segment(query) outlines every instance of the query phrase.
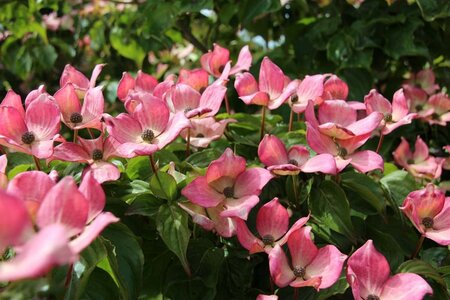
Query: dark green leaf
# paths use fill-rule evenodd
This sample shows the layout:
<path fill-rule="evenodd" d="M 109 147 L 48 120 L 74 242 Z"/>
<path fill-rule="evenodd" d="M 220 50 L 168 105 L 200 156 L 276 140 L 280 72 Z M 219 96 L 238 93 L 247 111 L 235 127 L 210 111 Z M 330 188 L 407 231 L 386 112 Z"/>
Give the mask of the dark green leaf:
<path fill-rule="evenodd" d="M 429 264 L 425 262 L 420 260 L 415 259 L 413 260 L 409 260 L 400 265 L 396 273 L 415 273 L 434 280 L 440 284 L 445 286 L 445 283 L 442 277 L 436 269 L 434 268 Z"/>
<path fill-rule="evenodd" d="M 188 274 L 191 273 L 187 259 L 186 254 L 191 232 L 188 227 L 188 218 L 186 213 L 176 205 L 164 205 L 160 207 L 156 221 L 157 229 L 161 237 L 169 249 L 178 256 L 183 267 Z"/>
<path fill-rule="evenodd" d="M 157 171 L 157 174 L 153 175 L 150 180 L 150 188 L 154 195 L 161 198 L 166 199 L 171 201 L 176 200 L 177 196 L 177 184 L 174 178 L 170 175 L 164 172 Z"/>
<path fill-rule="evenodd" d="M 348 237 L 350 240 L 355 241 L 354 229 L 350 217 L 350 210 L 349 203 L 343 190 L 335 182 L 328 180 L 323 180 L 319 186 L 312 186 L 309 202 L 309 206 L 311 210 L 312 217 L 325 226 Z"/>

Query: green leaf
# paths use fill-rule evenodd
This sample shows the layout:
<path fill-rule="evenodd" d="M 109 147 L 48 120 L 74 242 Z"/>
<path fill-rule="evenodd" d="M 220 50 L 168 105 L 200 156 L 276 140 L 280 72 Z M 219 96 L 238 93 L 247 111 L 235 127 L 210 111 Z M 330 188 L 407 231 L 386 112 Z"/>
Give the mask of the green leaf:
<path fill-rule="evenodd" d="M 181 263 L 187 274 L 191 274 L 186 255 L 188 245 L 191 234 L 191 232 L 188 227 L 188 218 L 186 213 L 176 205 L 164 205 L 160 207 L 156 220 L 157 229 L 164 242 L 171 251 L 177 255 Z"/>
<path fill-rule="evenodd" d="M 139 156 L 128 160 L 128 162 L 126 166 L 126 171 L 125 171 L 128 177 L 132 180 L 139 179 L 144 180 L 148 178 L 149 178 L 152 173 L 152 170 L 151 170 L 149 157 L 145 156 Z"/>
<path fill-rule="evenodd" d="M 446 0 L 416 0 L 417 3 L 421 11 L 424 18 L 428 21 L 432 21 L 438 18 L 446 18 L 450 16 L 450 2 Z"/>
<path fill-rule="evenodd" d="M 83 295 L 82 299 L 90 300 L 107 299 L 126 299 L 125 297 L 121 297 L 118 288 L 114 282 L 109 274 L 104 270 L 99 268 L 95 268 L 88 280 L 85 292 Z"/>
<path fill-rule="evenodd" d="M 74 265 L 72 273 L 72 279 L 69 287 L 66 293 L 65 300 L 77 299 L 81 299 L 85 291 L 87 286 L 90 285 L 90 278 L 92 273 L 96 268 L 99 262 L 106 258 L 107 254 L 106 248 L 104 244 L 104 240 L 102 238 L 98 238 L 92 243 L 82 252 L 80 256 L 80 260 L 76 263 Z"/>
<path fill-rule="evenodd" d="M 415 273 L 420 275 L 434 280 L 438 283 L 444 286 L 445 286 L 445 282 L 441 275 L 440 275 L 438 271 L 429 264 L 425 262 L 420 260 L 415 259 L 413 260 L 409 260 L 400 265 L 397 271 L 397 273 Z"/>
<path fill-rule="evenodd" d="M 189 156 L 186 160 L 186 162 L 194 166 L 202 168 L 207 167 L 210 163 L 212 161 L 218 158 L 219 158 L 222 153 L 216 149 L 212 148 L 211 149 L 207 149 L 202 151 L 197 152 Z"/>
<path fill-rule="evenodd" d="M 353 172 L 346 172 L 341 175 L 341 183 L 345 191 L 349 190 L 353 192 L 358 196 L 358 201 L 365 201 L 375 209 L 379 213 L 384 212 L 386 204 L 385 199 L 384 193 L 379 184 L 375 182 L 372 178 L 364 174 Z"/>
<path fill-rule="evenodd" d="M 409 193 L 419 188 L 413 177 L 407 172 L 402 170 L 398 170 L 391 173 L 383 177 L 380 181 L 386 188 L 389 192 L 392 198 L 397 204 L 398 206 L 402 206 L 404 200 Z"/>
<path fill-rule="evenodd" d="M 168 200 L 173 201 L 177 199 L 178 192 L 177 191 L 177 184 L 175 179 L 171 175 L 164 172 L 159 171 L 151 177 L 150 182 L 150 189 L 155 196 Z"/>
<path fill-rule="evenodd" d="M 403 56 L 422 56 L 429 57 L 428 49 L 423 42 L 419 39 L 415 40 L 415 32 L 419 27 L 423 26 L 422 20 L 416 19 L 410 19 L 403 24 L 400 24 L 392 26 L 385 33 L 384 37 L 386 40 L 383 50 L 386 54 L 394 58 L 394 59 L 398 59 Z"/>
<path fill-rule="evenodd" d="M 146 54 L 145 50 L 141 47 L 135 39 L 129 35 L 129 32 L 123 29 L 124 28 L 115 27 L 111 30 L 110 37 L 110 41 L 113 48 L 118 51 L 119 54 L 125 57 L 135 61 L 135 62 L 138 67 L 142 67 L 142 64 Z"/>
<path fill-rule="evenodd" d="M 101 235 L 106 239 L 105 244 L 107 251 L 107 261 L 102 265 L 102 269 L 108 272 L 118 285 L 122 298 L 129 299 L 137 299 L 141 287 L 144 259 L 143 253 L 136 237 L 127 226 L 121 223 L 117 223 L 108 226 Z"/>
<path fill-rule="evenodd" d="M 152 218 L 156 217 L 156 216 L 161 205 L 165 204 L 165 201 L 150 194 L 143 194 L 136 197 L 130 206 L 125 215 L 138 215 L 147 216 Z"/>
<path fill-rule="evenodd" d="M 323 180 L 319 186 L 312 186 L 309 202 L 309 206 L 311 210 L 312 218 L 317 219 L 322 225 L 331 229 L 344 235 L 352 241 L 355 241 L 354 229 L 350 217 L 350 208 L 349 203 L 343 190 L 335 182 L 328 180 Z"/>

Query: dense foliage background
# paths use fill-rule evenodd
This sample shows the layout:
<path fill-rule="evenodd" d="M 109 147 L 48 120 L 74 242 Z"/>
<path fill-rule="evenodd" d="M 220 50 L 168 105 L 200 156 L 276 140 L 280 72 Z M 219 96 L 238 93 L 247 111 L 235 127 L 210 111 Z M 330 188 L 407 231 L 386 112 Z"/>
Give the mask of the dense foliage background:
<path fill-rule="evenodd" d="M 292 78 L 303 78 L 305 74 L 333 73 L 345 80 L 350 88 L 349 100 L 361 101 L 371 88 L 376 88 L 389 99 L 409 75 L 427 67 L 433 68 L 440 87 L 450 87 L 450 2 L 443 0 L 367 0 L 360 4 L 356 1 L 328 0 L 306 1 L 248 0 L 142 1 L 3 1 L 0 5 L 0 100 L 11 87 L 23 97 L 42 83 L 52 95 L 58 88 L 61 72 L 66 64 L 71 64 L 88 75 L 97 63 L 107 63 L 98 82 L 105 85 L 106 112 L 123 111 L 116 98 L 117 85 L 124 71 L 136 72 L 139 68 L 159 79 L 182 68 L 199 67 L 199 57 L 216 43 L 229 48 L 234 59 L 243 45 L 249 45 L 253 56 L 252 73 L 257 74 L 262 57 L 268 56 Z M 107 195 L 107 208 L 121 218 L 122 223 L 110 226 L 82 255 L 83 270 L 78 270 L 82 277 L 74 279 L 73 289 L 66 294 L 67 299 L 213 299 L 254 299 L 260 292 L 271 293 L 266 255 L 248 255 L 235 238 L 224 239 L 192 225 L 186 214 L 171 205 L 180 198 L 180 189 L 186 185 L 184 178 L 178 182 L 161 172 L 162 184 L 155 182 L 148 157 L 138 157 L 121 163 L 122 180 L 104 185 Z M 352 172 L 342 174 L 341 183 L 300 175 L 300 202 L 293 206 L 297 213 L 307 214 L 306 196 L 314 183 L 316 190 L 310 197 L 329 204 L 328 210 L 338 218 L 311 220 L 317 242 L 332 243 L 347 253 L 370 238 L 388 259 L 392 270 L 417 272 L 429 279 L 435 292 L 434 299 L 447 299 L 450 288 L 449 250 L 426 240 L 420 263 L 404 262 L 413 252 L 418 236 L 406 219 L 398 217 L 396 209 L 408 193 L 420 186 L 407 173 L 378 182 L 376 173 L 372 178 Z M 207 167 L 210 161 L 219 157 L 225 148 L 231 146 L 251 164 L 256 162 L 260 119 L 238 114 L 232 117 L 239 121 L 228 134 L 227 140 L 218 141 L 212 148 L 194 154 L 184 161 L 184 144 L 175 142 L 155 155 L 161 167 L 173 160 L 183 173 Z M 450 144 L 450 133 L 447 127 L 415 122 L 386 137 L 382 152 L 388 162 L 402 135 L 412 142 L 418 134 L 426 140 L 433 155 L 445 156 L 442 146 Z M 20 282 L 8 287 L 0 298 L 29 299 L 38 291 L 44 298 L 65 295 L 64 282 L 67 269 L 58 269 L 48 278 L 31 282 Z M 289 107 L 282 107 L 268 116 L 267 125 L 291 144 L 305 143 L 304 126 L 297 124 L 296 131 L 284 134 L 289 116 Z M 316 294 L 312 288 L 303 289 L 299 299 L 350 299 L 350 291 L 344 277 L 331 289 Z M 266 202 L 276 196 L 292 200 L 291 183 L 284 179 L 272 181 L 260 197 Z M 229 99 L 234 112 L 254 113 L 259 107 L 245 105 L 230 88 Z M 17 155 L 10 159 L 9 171 L 17 173 L 31 167 L 31 158 Z M 82 166 L 61 163 L 52 167 L 64 175 L 81 175 Z M 364 147 L 374 149 L 378 141 L 376 137 Z M 285 289 L 281 297 L 292 297 L 293 289 Z M 192 276 L 188 277 L 184 271 L 188 260 Z M 318 213 L 326 208 L 308 207 Z M 173 237 L 178 232 L 175 243 L 165 240 Z M 394 164 L 387 164 L 387 170 L 395 170 Z M 449 179 L 448 171 L 443 173 L 442 180 Z M 338 192 L 331 197 L 329 193 L 333 189 Z M 175 248 L 169 249 L 165 244 L 173 244 Z M 386 222 L 379 222 L 382 213 Z"/>

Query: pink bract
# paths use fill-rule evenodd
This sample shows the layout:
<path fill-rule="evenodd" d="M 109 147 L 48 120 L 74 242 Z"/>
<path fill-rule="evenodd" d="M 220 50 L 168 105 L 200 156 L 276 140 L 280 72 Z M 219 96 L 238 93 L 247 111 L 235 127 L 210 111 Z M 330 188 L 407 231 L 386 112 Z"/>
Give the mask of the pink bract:
<path fill-rule="evenodd" d="M 427 294 L 432 294 L 433 292 L 430 286 L 423 278 L 416 274 L 410 273 L 400 273 L 390 277 L 390 267 L 385 257 L 374 248 L 372 240 L 368 240 L 364 245 L 354 252 L 348 260 L 347 275 L 347 279 L 352 289 L 354 300 L 367 299 L 378 299 L 382 300 L 386 299 L 407 300 L 421 300 Z"/>
<path fill-rule="evenodd" d="M 70 83 L 74 86 L 76 93 L 80 99 L 83 99 L 87 90 L 95 87 L 96 81 L 102 70 L 105 65 L 101 64 L 96 65 L 93 71 L 90 80 L 83 74 L 78 70 L 69 64 L 67 64 L 64 69 L 62 74 L 60 78 L 60 87 L 62 88 L 69 83 Z"/>
<path fill-rule="evenodd" d="M 244 101 L 247 104 L 254 104 L 266 106 L 271 110 L 275 109 L 282 105 L 295 91 L 297 87 L 297 81 L 287 82 L 283 71 L 267 57 L 262 60 L 259 76 L 259 82 L 258 84 L 252 74 L 248 73 L 239 74 L 236 76 L 235 87 L 240 99 Z"/>
<path fill-rule="evenodd" d="M 151 94 L 157 85 L 158 83 L 157 79 L 150 75 L 139 70 L 137 73 L 136 79 L 132 77 L 128 72 L 124 72 L 121 79 L 118 84 L 117 93 L 118 98 L 123 102 L 126 102 L 130 98 L 136 97 L 136 94 L 143 93 L 147 93 Z"/>
<path fill-rule="evenodd" d="M 392 104 L 385 98 L 374 89 L 369 92 L 369 94 L 365 96 L 364 100 L 368 114 L 375 112 L 379 112 L 383 114 L 383 119 L 380 125 L 381 129 L 381 134 L 386 135 L 390 133 L 397 128 L 406 124 L 410 124 L 417 114 L 413 113 L 409 113 L 407 101 L 402 88 L 394 93 Z"/>
<path fill-rule="evenodd" d="M 287 256 L 279 245 L 276 245 L 273 250 L 269 253 L 269 267 L 272 278 L 277 286 L 284 287 L 289 285 L 293 287 L 301 287 L 310 286 L 318 290 L 330 287 L 337 281 L 341 273 L 344 262 L 348 256 L 342 254 L 334 245 L 328 245 L 319 249 L 313 242 L 311 238 L 311 227 L 307 226 L 296 230 L 289 237 L 287 242 L 291 259 L 289 264 Z"/>
<path fill-rule="evenodd" d="M 70 83 L 69 83 L 55 93 L 54 98 L 61 112 L 62 120 L 69 128 L 74 129 L 92 128 L 101 129 L 101 123 L 100 123 L 104 109 L 104 100 L 101 87 L 90 88 L 86 90 L 82 104 L 81 103 L 76 93 L 75 87 Z"/>
<path fill-rule="evenodd" d="M 7 183 L 8 185 L 8 180 L 6 172 L 7 162 L 7 156 L 5 155 L 0 155 L 0 190 L 2 189 L 6 189 Z"/>
<path fill-rule="evenodd" d="M 200 61 L 202 68 L 215 77 L 220 77 L 222 74 L 226 64 L 230 61 L 229 56 L 229 49 L 224 48 L 217 44 L 214 44 L 214 49 L 205 54 L 201 57 Z M 229 74 L 231 75 L 236 74 L 243 71 L 248 71 L 251 65 L 252 61 L 252 57 L 248 46 L 244 46 L 240 51 L 236 64 L 231 68 Z"/>
<path fill-rule="evenodd" d="M 182 130 L 190 126 L 189 120 L 185 117 L 184 112 L 180 112 L 171 116 L 167 105 L 160 99 L 150 95 L 148 101 L 144 101 L 140 103 L 132 114 L 122 113 L 115 117 L 105 114 L 104 117 L 108 133 L 121 145 L 116 149 L 120 156 L 129 158 L 140 155 L 149 155 L 164 147 L 175 139 Z"/>
<path fill-rule="evenodd" d="M 258 167 L 246 169 L 246 163 L 245 159 L 239 156 L 235 155 L 231 149 L 227 148 L 220 158 L 212 162 L 209 166 L 205 176 L 199 176 L 182 190 L 182 194 L 191 202 L 205 208 L 216 207 L 222 204 L 225 208 L 219 215 L 223 217 L 236 217 L 246 220 L 249 212 L 259 201 L 259 195 L 262 189 L 273 176 L 267 170 Z"/>
<path fill-rule="evenodd" d="M 444 159 L 434 157 L 429 155 L 429 151 L 428 147 L 422 139 L 418 136 L 415 143 L 415 149 L 413 153 L 411 150 L 408 142 L 402 137 L 400 145 L 396 149 L 393 153 L 393 156 L 396 163 L 404 168 L 414 176 L 416 177 L 429 179 L 438 178 L 441 176 L 442 170 L 442 166 L 444 163 Z"/>
<path fill-rule="evenodd" d="M 450 245 L 450 197 L 446 198 L 444 193 L 431 183 L 430 183 L 423 189 L 411 192 L 405 199 L 401 208 L 400 208 L 422 235 L 442 245 Z"/>
<path fill-rule="evenodd" d="M 264 252 L 269 253 L 276 244 L 281 246 L 287 242 L 290 235 L 296 230 L 302 227 L 308 220 L 309 216 L 301 218 L 294 223 L 289 230 L 289 214 L 286 208 L 280 204 L 278 198 L 274 198 L 269 202 L 262 206 L 259 210 L 256 217 L 256 227 L 259 238 L 254 235 L 251 232 L 244 221 L 240 219 L 236 219 L 237 229 L 237 236 L 242 246 L 248 250 L 251 254 L 259 252 Z"/>
<path fill-rule="evenodd" d="M 216 122 L 213 117 L 208 117 L 206 118 L 195 118 L 191 119 L 190 140 L 190 144 L 195 147 L 206 148 L 213 141 L 221 138 L 228 124 L 236 122 L 236 120 L 232 119 L 227 119 L 221 120 Z M 180 134 L 186 141 L 187 139 L 187 130 L 183 130 Z"/>
<path fill-rule="evenodd" d="M 278 175 L 295 175 L 301 172 L 308 173 L 321 172 L 325 174 L 331 174 L 335 175 L 337 171 L 335 161 L 332 155 L 327 153 L 317 155 L 311 158 L 309 151 L 305 146 L 292 146 L 288 151 L 280 139 L 273 135 L 268 135 L 266 134 L 259 144 L 258 151 L 258 155 L 261 162 L 266 165 L 268 170 Z"/>
<path fill-rule="evenodd" d="M 322 96 L 324 92 L 324 81 L 327 76 L 320 74 L 315 75 L 307 76 L 298 84 L 296 91 L 296 96 L 292 97 L 290 101 L 291 109 L 296 113 L 300 113 L 304 112 L 309 102 L 312 101 L 314 105 L 320 105 L 323 101 Z"/>
<path fill-rule="evenodd" d="M 12 149 L 32 155 L 40 159 L 44 159 L 50 157 L 53 152 L 53 141 L 59 137 L 60 123 L 60 111 L 54 102 L 48 94 L 41 94 L 38 99 L 30 103 L 24 114 L 23 109 L 13 106 L 0 105 L 0 144 Z"/>
<path fill-rule="evenodd" d="M 325 82 L 323 86 L 323 93 L 321 98 L 324 100 L 336 100 L 334 99 L 346 100 L 348 96 L 349 90 L 348 85 L 341 79 L 337 76 L 335 75 L 331 75 Z"/>
<path fill-rule="evenodd" d="M 111 158 L 121 156 L 117 151 L 120 145 L 113 137 L 109 136 L 105 138 L 104 133 L 95 139 L 88 139 L 78 138 L 78 144 L 70 142 L 65 142 L 55 147 L 51 160 L 57 159 L 58 160 L 74 162 L 88 163 L 90 165 L 84 170 L 84 174 L 92 173 L 95 179 L 100 183 L 117 180 L 120 176 L 120 170 L 113 164 L 107 161 L 111 159 Z"/>

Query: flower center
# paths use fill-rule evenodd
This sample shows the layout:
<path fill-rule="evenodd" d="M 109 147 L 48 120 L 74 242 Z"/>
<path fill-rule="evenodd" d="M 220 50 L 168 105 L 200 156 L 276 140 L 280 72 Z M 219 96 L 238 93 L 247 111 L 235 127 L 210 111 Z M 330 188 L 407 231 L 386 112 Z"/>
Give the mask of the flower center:
<path fill-rule="evenodd" d="M 371 294 L 367 296 L 366 300 L 380 300 L 380 298 L 378 296 Z"/>
<path fill-rule="evenodd" d="M 306 273 L 306 269 L 304 267 L 298 266 L 296 266 L 293 268 L 293 272 L 296 277 L 300 277 L 302 278 L 304 277 Z"/>
<path fill-rule="evenodd" d="M 94 149 L 92 153 L 92 159 L 95 160 L 102 160 L 103 158 L 103 152 L 99 149 Z"/>
<path fill-rule="evenodd" d="M 226 198 L 233 198 L 234 196 L 234 188 L 232 187 L 225 187 L 223 191 L 223 195 L 224 194 Z"/>
<path fill-rule="evenodd" d="M 201 87 L 199 91 L 200 94 L 204 94 L 203 93 L 206 89 L 206 87 Z"/>
<path fill-rule="evenodd" d="M 293 96 L 291 99 L 291 103 L 295 103 L 298 102 L 298 96 Z"/>
<path fill-rule="evenodd" d="M 271 245 L 269 246 L 273 245 L 274 241 L 274 237 L 271 235 L 266 235 L 262 237 L 262 241 L 264 244 L 265 245 Z"/>
<path fill-rule="evenodd" d="M 186 113 L 192 110 L 192 108 L 188 107 L 184 110 L 184 113 Z"/>
<path fill-rule="evenodd" d="M 293 165 L 298 166 L 298 162 L 294 159 L 290 159 L 288 162 L 288 163 Z"/>
<path fill-rule="evenodd" d="M 391 122 L 392 120 L 392 114 L 386 114 L 384 117 L 384 121 L 387 122 Z"/>
<path fill-rule="evenodd" d="M 415 107 L 416 111 L 421 111 L 423 108 L 424 107 L 420 105 L 416 105 Z"/>
<path fill-rule="evenodd" d="M 438 120 L 439 119 L 439 115 L 437 113 L 433 113 L 431 116 L 433 120 Z"/>
<path fill-rule="evenodd" d="M 202 134 L 200 133 L 195 136 L 198 138 L 202 138 L 206 137 Z"/>
<path fill-rule="evenodd" d="M 70 118 L 70 122 L 75 124 L 80 123 L 83 121 L 83 118 L 81 114 L 77 112 L 75 112 L 71 114 Z"/>
<path fill-rule="evenodd" d="M 428 229 L 433 228 L 434 222 L 432 218 L 430 217 L 426 217 L 422 219 L 422 223 L 425 227 L 426 228 Z"/>
<path fill-rule="evenodd" d="M 338 151 L 337 155 L 343 158 L 345 158 L 345 157 L 348 153 L 346 149 L 342 147 L 338 146 Z"/>
<path fill-rule="evenodd" d="M 33 143 L 35 141 L 35 137 L 33 133 L 31 132 L 26 132 L 22 135 L 21 139 L 24 144 L 28 144 L 28 145 Z"/>
<path fill-rule="evenodd" d="M 223 73 L 225 66 L 226 65 L 223 65 L 219 67 L 218 70 L 220 73 Z"/>
<path fill-rule="evenodd" d="M 408 159 L 407 162 L 407 164 L 414 164 L 414 160 L 412 159 Z"/>
<path fill-rule="evenodd" d="M 150 129 L 146 129 L 142 132 L 141 137 L 144 141 L 149 143 L 152 142 L 155 137 L 154 132 Z"/>

